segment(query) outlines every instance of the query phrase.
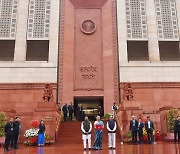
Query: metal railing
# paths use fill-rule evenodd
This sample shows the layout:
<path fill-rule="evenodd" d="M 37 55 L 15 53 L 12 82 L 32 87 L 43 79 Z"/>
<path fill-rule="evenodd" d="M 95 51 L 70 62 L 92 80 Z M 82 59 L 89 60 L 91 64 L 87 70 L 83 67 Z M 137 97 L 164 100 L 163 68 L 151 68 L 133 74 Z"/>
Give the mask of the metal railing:
<path fill-rule="evenodd" d="M 60 112 L 58 119 L 57 117 L 57 123 L 55 133 L 55 143 L 57 139 L 57 134 L 59 130 L 60 125 L 62 118 L 62 116 Z"/>

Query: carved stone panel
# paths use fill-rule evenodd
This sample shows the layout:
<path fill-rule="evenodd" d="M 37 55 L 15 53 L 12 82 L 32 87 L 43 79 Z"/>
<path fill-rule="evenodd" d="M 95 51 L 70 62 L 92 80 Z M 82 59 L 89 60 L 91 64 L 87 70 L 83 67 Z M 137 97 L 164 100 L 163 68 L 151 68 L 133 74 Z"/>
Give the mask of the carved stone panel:
<path fill-rule="evenodd" d="M 136 39 L 146 39 L 148 38 L 147 31 L 146 11 L 146 1 L 144 0 L 126 0 L 126 13 L 127 31 L 127 36 L 129 40 Z"/>
<path fill-rule="evenodd" d="M 178 25 L 177 16 L 176 5 L 176 1 L 174 0 L 155 0 L 156 10 L 156 16 L 158 28 L 158 36 L 160 41 L 166 40 L 170 40 L 177 41 L 179 40 L 179 34 Z"/>
<path fill-rule="evenodd" d="M 89 90 L 94 89 L 102 89 L 102 83 L 103 79 L 102 72 L 102 40 L 101 19 L 101 10 L 99 9 L 83 9 L 80 8 L 75 10 L 75 41 L 74 62 L 74 88 L 75 90 L 80 89 L 85 89 Z"/>
<path fill-rule="evenodd" d="M 49 0 L 29 0 L 29 10 L 28 23 L 28 27 L 27 38 L 28 40 L 39 39 L 48 39 L 49 37 L 50 18 L 50 7 L 51 1 Z"/>
<path fill-rule="evenodd" d="M 15 39 L 16 33 L 17 16 L 18 6 L 18 0 L 0 0 L 0 38 L 2 39 L 6 38 L 11 39 Z"/>

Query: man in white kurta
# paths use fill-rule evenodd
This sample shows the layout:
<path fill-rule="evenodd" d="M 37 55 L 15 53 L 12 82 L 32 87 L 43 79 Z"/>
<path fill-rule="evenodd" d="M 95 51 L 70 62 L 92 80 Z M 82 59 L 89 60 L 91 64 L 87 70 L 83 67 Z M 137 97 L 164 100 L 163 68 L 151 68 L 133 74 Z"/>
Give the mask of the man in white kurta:
<path fill-rule="evenodd" d="M 111 115 L 107 123 L 108 137 L 109 149 L 115 149 L 116 147 L 116 132 L 115 132 L 117 128 L 117 125 L 115 120 L 114 120 L 112 115 Z"/>
<path fill-rule="evenodd" d="M 91 147 L 91 135 L 92 125 L 90 121 L 89 121 L 87 116 L 86 116 L 84 121 L 81 123 L 82 137 L 83 142 L 84 150 L 86 150 L 86 140 L 88 140 L 88 147 L 90 151 Z"/>

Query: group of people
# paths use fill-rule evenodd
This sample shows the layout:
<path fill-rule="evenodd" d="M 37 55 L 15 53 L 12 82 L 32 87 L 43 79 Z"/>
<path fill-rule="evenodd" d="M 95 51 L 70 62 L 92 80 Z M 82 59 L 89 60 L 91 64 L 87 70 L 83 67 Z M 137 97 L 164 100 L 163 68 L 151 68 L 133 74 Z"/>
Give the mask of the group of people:
<path fill-rule="evenodd" d="M 18 147 L 17 143 L 20 136 L 21 130 L 21 124 L 20 120 L 21 121 L 19 117 L 15 117 L 15 121 L 13 118 L 10 118 L 9 122 L 6 124 L 4 129 L 5 133 L 5 138 L 4 151 L 8 151 L 9 149 L 9 145 L 11 148 L 12 149 L 18 149 Z"/>
<path fill-rule="evenodd" d="M 76 107 L 76 111 L 75 112 L 74 105 L 73 106 L 72 101 L 68 106 L 66 102 L 62 108 L 63 113 L 64 121 L 68 121 L 66 120 L 72 121 L 73 117 L 73 113 L 75 115 L 77 120 L 80 121 L 84 120 L 83 119 L 83 115 L 84 117 L 83 112 L 83 108 L 81 104 L 80 104 Z M 59 111 L 61 111 L 61 107 L 59 107 Z"/>
<path fill-rule="evenodd" d="M 89 120 L 87 116 L 85 116 L 84 120 L 81 124 L 82 137 L 84 149 L 85 151 L 87 148 L 87 142 L 88 144 L 88 149 L 91 150 L 91 149 L 96 150 L 102 150 L 102 141 L 104 125 L 103 121 L 101 121 L 101 117 L 98 115 L 95 122 L 94 123 L 94 127 L 92 124 Z M 135 144 L 141 144 L 144 142 L 143 133 L 143 127 L 146 130 L 148 139 L 148 143 L 151 144 L 153 143 L 153 136 L 154 124 L 152 120 L 151 121 L 150 116 L 148 116 L 146 122 L 144 123 L 141 118 L 137 120 L 133 114 L 132 116 L 132 120 L 130 120 L 130 129 L 132 137 L 132 143 Z M 9 121 L 5 126 L 5 142 L 4 149 L 5 151 L 9 151 L 9 146 L 13 149 L 18 149 L 18 144 L 17 144 L 20 137 L 21 129 L 21 120 L 19 117 L 15 117 L 15 121 L 11 117 Z M 117 125 L 115 120 L 114 119 L 114 115 L 110 115 L 110 117 L 106 125 L 108 132 L 108 143 L 109 149 L 115 149 L 116 147 L 116 133 Z M 41 120 L 39 125 L 38 138 L 38 146 L 44 146 L 45 130 L 45 125 L 43 120 Z M 177 138 L 178 136 L 178 143 L 180 143 L 180 116 L 177 116 L 177 117 L 174 123 L 174 143 L 176 143 L 177 142 Z M 91 138 L 92 126 L 95 130 L 95 138 L 93 146 L 91 144 Z M 67 107 L 67 110 L 72 113 L 74 113 L 70 111 L 74 110 L 74 109 L 71 102 L 70 105 L 64 104 L 63 108 Z M 117 110 L 117 107 L 113 105 L 112 109 L 115 111 Z M 72 120 L 71 115 L 72 114 L 68 114 L 70 115 L 70 120 Z M 66 109 L 62 109 L 64 113 L 64 111 Z M 67 116 L 66 118 L 63 120 L 66 120 Z"/>
<path fill-rule="evenodd" d="M 21 126 L 21 119 L 19 117 L 15 117 L 15 121 L 13 118 L 10 118 L 9 122 L 7 122 L 4 129 L 5 133 L 5 138 L 4 151 L 9 151 L 11 148 L 11 150 L 20 148 L 18 146 L 18 140 L 19 140 L 22 127 Z M 41 120 L 39 125 L 38 138 L 38 146 L 44 146 L 45 130 L 45 126 L 43 120 Z"/>
<path fill-rule="evenodd" d="M 91 149 L 96 150 L 102 150 L 102 141 L 104 125 L 103 121 L 101 121 L 100 116 L 98 116 L 96 117 L 96 121 L 94 123 L 95 134 L 95 138 L 93 146 L 91 148 L 91 138 L 92 124 L 89 120 L 87 116 L 86 116 L 84 120 L 81 124 L 82 137 L 84 149 L 85 150 L 87 149 L 86 146 L 88 140 L 88 149 L 91 150 Z M 115 119 L 114 121 L 112 114 L 107 122 L 106 126 L 108 131 L 108 141 L 109 149 L 115 149 L 116 147 L 116 129 L 117 127 Z"/>
<path fill-rule="evenodd" d="M 144 142 L 143 133 L 143 129 L 144 127 L 147 133 L 148 141 L 149 145 L 150 144 L 153 142 L 153 138 L 154 124 L 152 120 L 151 121 L 150 116 L 148 116 L 146 121 L 147 122 L 143 123 L 140 117 L 138 120 L 136 120 L 134 115 L 132 115 L 132 120 L 130 122 L 130 129 L 132 137 L 132 143 L 134 144 L 138 144 L 138 143 L 140 144 Z M 174 122 L 174 144 L 178 143 L 177 142 L 177 140 L 179 144 L 180 142 L 180 116 L 177 116 L 175 121 Z M 137 141 L 137 140 L 137 135 L 139 139 L 139 141 Z"/>
<path fill-rule="evenodd" d="M 63 113 L 64 121 L 68 121 L 66 120 L 72 121 L 73 117 L 73 113 L 74 115 L 78 121 L 83 121 L 84 117 L 84 115 L 83 106 L 80 104 L 77 105 L 75 109 L 74 105 L 72 103 L 72 102 L 68 105 L 66 102 L 62 108 Z M 97 110 L 99 116 L 101 117 L 105 114 L 104 113 L 103 109 L 101 105 L 99 105 L 99 108 Z M 59 105 L 59 111 L 61 111 L 61 107 Z"/>
<path fill-rule="evenodd" d="M 66 102 L 62 108 L 62 109 L 64 116 L 64 121 L 67 121 L 67 117 L 69 114 L 69 120 L 73 121 L 72 120 L 74 111 L 74 107 L 72 103 L 72 101 L 68 106 Z M 61 107 L 59 107 L 59 111 L 61 111 Z"/>
<path fill-rule="evenodd" d="M 152 120 L 151 121 L 150 116 L 147 117 L 147 121 L 144 123 L 143 123 L 141 118 L 140 118 L 137 120 L 136 120 L 134 115 L 132 115 L 132 120 L 130 122 L 130 129 L 132 137 L 132 143 L 135 144 L 139 144 L 137 143 L 142 144 L 144 141 L 143 134 L 143 130 L 144 126 L 147 133 L 148 141 L 148 142 L 150 145 L 153 141 L 153 136 L 154 124 Z M 139 137 L 139 141 L 137 141 L 137 136 Z"/>

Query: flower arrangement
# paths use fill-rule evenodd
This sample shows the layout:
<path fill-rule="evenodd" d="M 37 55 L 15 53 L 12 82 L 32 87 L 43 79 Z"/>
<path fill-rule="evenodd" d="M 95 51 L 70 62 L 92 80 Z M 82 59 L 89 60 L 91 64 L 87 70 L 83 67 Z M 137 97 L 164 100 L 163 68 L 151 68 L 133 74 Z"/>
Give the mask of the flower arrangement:
<path fill-rule="evenodd" d="M 33 120 L 33 122 L 32 120 L 30 124 L 31 128 L 27 130 L 26 130 L 24 135 L 26 138 L 26 139 L 23 143 L 26 145 L 31 146 L 33 146 L 37 145 L 38 137 L 39 126 L 39 122 L 37 120 Z M 45 145 L 47 145 L 54 144 L 55 142 L 53 139 L 52 141 L 46 132 L 45 134 Z"/>
<path fill-rule="evenodd" d="M 39 129 L 37 128 L 33 128 L 26 130 L 24 135 L 26 138 L 38 136 L 38 133 Z"/>
<path fill-rule="evenodd" d="M 25 131 L 24 137 L 25 136 L 26 137 L 26 141 L 24 141 L 24 144 L 27 145 L 31 145 L 29 146 L 36 145 L 37 144 L 38 136 L 38 132 L 39 130 L 38 125 L 39 127 L 39 122 L 37 120 L 33 120 L 32 122 L 31 120 L 30 126 L 33 127 Z"/>
<path fill-rule="evenodd" d="M 34 128 L 38 128 L 39 126 L 39 122 L 36 120 L 32 120 L 30 124 L 31 127 Z"/>

